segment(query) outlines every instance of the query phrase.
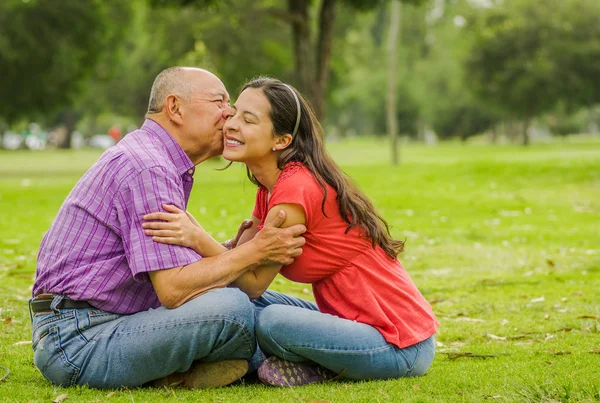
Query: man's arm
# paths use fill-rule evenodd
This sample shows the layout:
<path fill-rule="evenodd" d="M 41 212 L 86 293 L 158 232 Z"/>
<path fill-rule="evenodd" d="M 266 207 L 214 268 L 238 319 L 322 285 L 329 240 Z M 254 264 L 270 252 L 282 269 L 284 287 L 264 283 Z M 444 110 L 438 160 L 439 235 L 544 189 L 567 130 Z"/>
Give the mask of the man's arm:
<path fill-rule="evenodd" d="M 231 285 L 238 288 L 244 292 L 252 299 L 259 298 L 267 289 L 281 269 L 282 264 L 269 264 L 259 266 L 242 274 L 241 276 L 233 281 Z M 280 204 L 271 208 L 267 215 L 267 221 L 274 219 L 278 212 L 282 210 L 286 213 L 286 218 L 281 227 L 283 228 L 295 225 L 304 225 L 306 221 L 306 216 L 302 206 L 295 204 Z M 246 241 L 242 238 L 240 242 Z M 245 234 L 251 230 L 246 230 Z"/>
<path fill-rule="evenodd" d="M 253 239 L 231 250 L 212 257 L 208 257 L 191 264 L 164 270 L 149 272 L 150 278 L 161 303 L 168 308 L 175 308 L 211 289 L 225 287 L 249 270 L 261 265 L 286 265 L 292 263 L 295 257 L 300 256 L 305 240 L 300 235 L 307 230 L 303 225 L 296 225 L 285 228 L 279 228 L 286 219 L 285 212 L 281 211 L 269 220 Z"/>

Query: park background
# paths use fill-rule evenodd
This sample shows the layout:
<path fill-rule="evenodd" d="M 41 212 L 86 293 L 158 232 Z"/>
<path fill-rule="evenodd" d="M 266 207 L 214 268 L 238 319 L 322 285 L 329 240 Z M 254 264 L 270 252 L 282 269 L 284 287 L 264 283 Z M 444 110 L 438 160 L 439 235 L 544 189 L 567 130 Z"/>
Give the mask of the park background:
<path fill-rule="evenodd" d="M 0 401 L 332 401 L 536 401 L 600 401 L 600 246 L 600 2 L 596 0 L 229 0 L 1 0 L 0 9 L 0 169 Z M 28 308 L 38 247 L 67 193 L 103 150 L 144 120 L 151 82 L 159 71 L 174 64 L 204 67 L 220 75 L 234 100 L 243 82 L 258 75 L 271 75 L 293 84 L 310 99 L 324 125 L 326 145 L 336 160 L 374 201 L 396 238 L 406 239 L 406 250 L 400 258 L 440 320 L 437 358 L 426 377 L 388 381 L 336 383 L 278 390 L 259 385 L 235 386 L 216 390 L 140 389 L 107 391 L 53 387 L 33 367 Z M 221 240 L 227 239 L 250 213 L 255 190 L 238 164 L 219 172 L 225 161 L 216 158 L 199 166 L 189 208 L 207 230 Z M 311 299 L 310 287 L 278 278 L 273 288 Z"/>

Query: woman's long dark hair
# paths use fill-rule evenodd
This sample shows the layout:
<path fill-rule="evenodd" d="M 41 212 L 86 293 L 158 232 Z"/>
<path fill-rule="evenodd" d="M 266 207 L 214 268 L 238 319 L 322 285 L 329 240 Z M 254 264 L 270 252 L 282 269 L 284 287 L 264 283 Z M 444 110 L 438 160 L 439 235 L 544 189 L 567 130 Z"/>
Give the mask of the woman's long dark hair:
<path fill-rule="evenodd" d="M 280 155 L 278 159 L 278 168 L 283 169 L 290 162 L 299 162 L 305 165 L 313 174 L 324 192 L 322 207 L 323 214 L 328 191 L 325 184 L 329 184 L 337 193 L 337 201 L 341 216 L 348 224 L 346 233 L 357 226 L 364 230 L 364 235 L 371 239 L 373 247 L 377 244 L 393 259 L 403 250 L 404 243 L 391 237 L 388 224 L 382 217 L 377 214 L 373 205 L 369 200 L 337 165 L 326 151 L 322 141 L 323 130 L 311 107 L 298 91 L 278 80 L 266 77 L 259 77 L 245 84 L 242 91 L 248 88 L 261 89 L 269 101 L 271 108 L 270 117 L 273 123 L 274 133 L 280 136 L 287 133 L 292 134 L 296 124 L 297 114 L 297 104 L 292 91 L 296 93 L 300 102 L 301 110 L 301 117 L 299 127 L 291 143 Z M 259 186 L 261 185 L 254 175 L 247 168 L 247 173 L 250 181 Z"/>

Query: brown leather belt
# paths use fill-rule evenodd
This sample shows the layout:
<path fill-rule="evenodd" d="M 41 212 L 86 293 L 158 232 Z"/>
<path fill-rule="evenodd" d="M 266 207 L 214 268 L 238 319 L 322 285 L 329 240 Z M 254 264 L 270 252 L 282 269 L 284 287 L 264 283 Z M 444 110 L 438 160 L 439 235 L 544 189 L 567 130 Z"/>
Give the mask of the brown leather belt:
<path fill-rule="evenodd" d="M 31 310 L 33 313 L 49 311 L 52 312 L 51 304 L 55 295 L 49 294 L 42 294 L 33 298 L 30 303 Z M 56 309 L 84 309 L 93 308 L 90 304 L 84 301 L 79 301 L 73 300 L 67 297 L 63 297 L 63 298 L 57 305 Z"/>

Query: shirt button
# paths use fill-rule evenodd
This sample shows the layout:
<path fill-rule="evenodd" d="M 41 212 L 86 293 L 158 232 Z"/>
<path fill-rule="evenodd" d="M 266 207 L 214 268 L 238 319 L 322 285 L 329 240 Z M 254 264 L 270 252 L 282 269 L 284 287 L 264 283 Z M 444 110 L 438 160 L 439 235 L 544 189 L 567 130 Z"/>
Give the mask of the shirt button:
<path fill-rule="evenodd" d="M 191 169 L 187 171 L 188 173 L 188 174 L 192 175 L 194 173 L 194 169 Z"/>

